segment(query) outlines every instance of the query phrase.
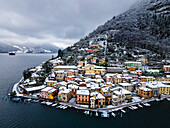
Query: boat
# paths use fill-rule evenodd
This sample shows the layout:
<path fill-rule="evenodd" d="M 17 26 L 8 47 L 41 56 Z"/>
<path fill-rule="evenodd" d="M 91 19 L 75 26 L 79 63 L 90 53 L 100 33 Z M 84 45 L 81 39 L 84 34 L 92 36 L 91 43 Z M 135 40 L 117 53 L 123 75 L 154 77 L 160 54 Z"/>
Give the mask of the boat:
<path fill-rule="evenodd" d="M 169 101 L 170 101 L 170 98 L 165 98 Z"/>
<path fill-rule="evenodd" d="M 30 102 L 37 103 L 40 101 L 38 100 L 33 100 Z"/>
<path fill-rule="evenodd" d="M 160 101 L 161 100 L 157 98 L 156 101 Z"/>
<path fill-rule="evenodd" d="M 9 52 L 9 55 L 15 55 L 16 53 L 12 51 L 13 52 Z"/>
<path fill-rule="evenodd" d="M 62 109 L 67 109 L 69 107 L 65 106 L 62 106 Z"/>
<path fill-rule="evenodd" d="M 92 116 L 92 112 L 91 111 L 90 116 Z"/>
<path fill-rule="evenodd" d="M 134 108 L 132 109 L 136 109 L 135 110 L 139 108 L 135 106 L 130 106 Z"/>
<path fill-rule="evenodd" d="M 53 104 L 52 103 L 52 107 L 58 106 L 57 105 L 57 103 Z"/>
<path fill-rule="evenodd" d="M 46 104 L 46 102 L 44 101 L 42 102 L 40 103 L 42 104 Z"/>
<path fill-rule="evenodd" d="M 132 110 L 134 110 L 131 106 L 127 107 Z"/>
<path fill-rule="evenodd" d="M 12 101 L 17 102 L 21 101 L 21 98 L 12 98 Z"/>
<path fill-rule="evenodd" d="M 143 106 L 138 103 L 138 106 L 141 108 L 143 108 Z"/>
<path fill-rule="evenodd" d="M 109 114 L 108 113 L 104 111 L 101 115 L 101 117 L 105 118 L 109 118 Z"/>
<path fill-rule="evenodd" d="M 151 105 L 147 103 L 143 103 L 143 105 L 148 106 L 149 106 Z"/>
<path fill-rule="evenodd" d="M 126 113 L 126 111 L 122 109 L 120 110 L 124 113 Z"/>
<path fill-rule="evenodd" d="M 96 110 L 95 116 L 98 117 L 98 112 Z"/>
<path fill-rule="evenodd" d="M 52 105 L 52 102 L 46 102 L 46 106 L 47 104 L 48 106 Z"/>
<path fill-rule="evenodd" d="M 113 113 L 111 113 L 113 117 L 116 117 L 116 114 L 112 112 Z"/>

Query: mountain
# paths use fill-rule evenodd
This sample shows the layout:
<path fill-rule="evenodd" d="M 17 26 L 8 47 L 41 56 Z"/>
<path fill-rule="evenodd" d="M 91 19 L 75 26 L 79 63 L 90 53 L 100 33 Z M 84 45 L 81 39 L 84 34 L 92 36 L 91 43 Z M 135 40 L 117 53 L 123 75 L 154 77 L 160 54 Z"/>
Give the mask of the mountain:
<path fill-rule="evenodd" d="M 106 22 L 105 24 L 100 26 L 95 30 L 75 44 L 75 46 L 80 45 L 78 46 L 83 46 L 82 42 L 87 43 L 90 39 L 95 37 L 98 35 L 102 35 L 106 34 L 108 37 L 108 42 L 110 42 L 110 46 L 109 49 L 111 49 L 115 43 L 119 43 L 120 46 L 124 46 L 129 49 L 133 49 L 137 47 L 150 50 L 151 51 L 158 54 L 162 57 L 165 58 L 167 54 L 169 56 L 170 48 L 170 16 L 170 1 L 168 0 L 140 0 L 127 11 L 117 16 L 115 16 L 111 19 Z"/>
<path fill-rule="evenodd" d="M 108 21 L 103 25 L 99 26 L 96 30 L 89 34 L 89 37 L 92 37 L 98 34 L 101 34 L 106 33 L 110 30 L 116 30 L 115 36 L 114 37 L 114 41 L 117 42 L 123 43 L 123 45 L 141 46 L 142 47 L 150 48 L 150 50 L 155 50 L 162 49 L 166 51 L 170 50 L 170 44 L 169 40 L 170 30 L 170 1 L 168 0 L 143 0 L 139 2 L 138 2 L 133 6 L 126 12 L 115 17 Z M 150 46 L 145 46 L 148 45 Z"/>
<path fill-rule="evenodd" d="M 18 53 L 54 53 L 58 52 L 58 48 L 59 50 L 60 48 L 51 43 L 36 44 L 32 43 L 24 44 L 26 43 L 20 44 L 22 43 L 6 42 L 0 42 L 0 53 L 7 53 L 11 51 L 16 51 Z"/>

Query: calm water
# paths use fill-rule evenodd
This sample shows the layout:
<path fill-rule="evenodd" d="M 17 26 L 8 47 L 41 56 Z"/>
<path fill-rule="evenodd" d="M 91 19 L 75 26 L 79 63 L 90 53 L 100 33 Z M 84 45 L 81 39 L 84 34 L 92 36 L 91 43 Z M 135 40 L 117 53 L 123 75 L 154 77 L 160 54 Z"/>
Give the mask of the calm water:
<path fill-rule="evenodd" d="M 147 107 L 133 111 L 128 110 L 126 114 L 123 114 L 122 119 L 118 114 L 117 118 L 104 119 L 86 116 L 81 112 L 73 109 L 61 110 L 47 106 L 41 105 L 38 103 L 27 104 L 21 103 L 17 103 L 13 102 L 1 97 L 6 95 L 9 91 L 12 85 L 19 81 L 22 75 L 23 70 L 38 65 L 42 62 L 50 58 L 52 55 L 36 55 L 26 54 L 22 55 L 10 56 L 6 54 L 0 54 L 0 128 L 22 128 L 20 127 L 27 128 L 54 128 L 52 127 L 61 128 L 68 128 L 66 127 L 75 128 L 96 128 L 94 127 L 102 128 L 106 127 L 111 128 L 115 127 L 116 128 L 132 128 L 136 127 L 141 128 L 146 128 L 151 127 L 155 128 L 168 127 L 170 119 L 170 102 L 166 101 L 151 103 L 151 107 Z"/>

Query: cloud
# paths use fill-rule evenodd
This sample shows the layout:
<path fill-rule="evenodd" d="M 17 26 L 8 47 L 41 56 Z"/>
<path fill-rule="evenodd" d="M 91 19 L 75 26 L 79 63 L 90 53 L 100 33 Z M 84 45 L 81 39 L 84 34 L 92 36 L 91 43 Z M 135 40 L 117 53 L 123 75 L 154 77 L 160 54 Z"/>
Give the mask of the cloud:
<path fill-rule="evenodd" d="M 27 42 L 36 43 L 54 43 L 59 46 L 66 47 L 74 43 L 86 35 L 93 30 L 99 25 L 104 24 L 107 20 L 112 18 L 113 16 L 121 13 L 128 9 L 132 4 L 139 0 L 79 0 L 25 0 L 23 3 L 23 0 L 0 0 L 0 41 L 6 40 L 10 40 L 17 41 L 21 43 L 29 43 Z"/>

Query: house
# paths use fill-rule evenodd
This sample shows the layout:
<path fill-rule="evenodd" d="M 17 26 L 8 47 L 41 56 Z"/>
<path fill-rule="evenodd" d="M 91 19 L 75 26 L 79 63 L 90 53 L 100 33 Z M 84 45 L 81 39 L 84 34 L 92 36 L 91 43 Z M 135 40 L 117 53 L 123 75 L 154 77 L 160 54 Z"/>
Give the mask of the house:
<path fill-rule="evenodd" d="M 124 63 L 125 64 L 125 68 L 128 68 L 134 66 L 132 67 L 139 68 L 137 67 L 142 66 L 141 62 L 129 61 Z"/>
<path fill-rule="evenodd" d="M 96 63 L 96 62 L 98 58 L 97 57 L 93 57 L 89 60 L 91 60 L 91 63 Z"/>
<path fill-rule="evenodd" d="M 72 70 L 70 69 L 75 70 L 78 68 L 75 66 L 66 66 L 60 65 L 62 66 L 55 66 L 54 68 L 54 72 L 58 71 L 59 70 Z"/>
<path fill-rule="evenodd" d="M 141 76 L 141 82 L 147 82 L 155 80 L 154 79 L 154 77 L 150 76 Z"/>
<path fill-rule="evenodd" d="M 118 96 L 118 101 L 119 99 L 121 103 L 125 101 L 125 99 L 130 99 L 131 97 L 131 92 L 121 87 L 117 87 L 110 89 L 113 93 L 114 95 Z"/>
<path fill-rule="evenodd" d="M 143 71 L 143 72 L 149 69 L 149 67 L 147 66 L 139 66 L 138 69 Z"/>
<path fill-rule="evenodd" d="M 113 83 L 115 84 L 122 83 L 123 82 L 122 75 L 121 74 L 117 74 L 113 76 Z"/>
<path fill-rule="evenodd" d="M 84 66 L 84 62 L 83 61 L 79 61 L 78 64 L 79 65 L 82 67 Z"/>
<path fill-rule="evenodd" d="M 141 76 L 142 75 L 142 71 L 140 70 L 136 70 L 138 76 Z"/>
<path fill-rule="evenodd" d="M 118 85 L 123 88 L 131 92 L 132 92 L 134 88 L 132 84 L 128 83 L 119 83 Z"/>
<path fill-rule="evenodd" d="M 94 51 L 92 49 L 88 49 L 87 52 L 90 53 Z"/>
<path fill-rule="evenodd" d="M 166 85 L 162 83 L 162 84 L 159 85 L 160 89 L 159 87 L 159 94 L 162 95 L 170 95 L 170 85 Z"/>
<path fill-rule="evenodd" d="M 75 79 L 75 76 L 65 76 L 65 80 L 66 82 L 70 80 Z"/>
<path fill-rule="evenodd" d="M 43 98 L 47 98 L 47 93 L 48 91 L 53 89 L 53 87 L 47 87 L 41 90 L 41 97 Z"/>
<path fill-rule="evenodd" d="M 147 58 L 143 57 L 138 60 L 145 64 L 149 63 L 148 62 Z"/>
<path fill-rule="evenodd" d="M 159 81 L 170 81 L 170 77 L 157 77 L 156 80 Z"/>
<path fill-rule="evenodd" d="M 148 88 L 144 87 L 139 87 L 139 89 L 138 94 L 142 97 L 146 99 L 147 99 L 151 98 L 152 94 L 152 90 Z"/>
<path fill-rule="evenodd" d="M 170 71 L 170 65 L 164 65 L 163 68 L 164 71 Z"/>
<path fill-rule="evenodd" d="M 155 70 L 151 69 L 150 70 L 146 70 L 148 76 L 149 75 L 153 75 L 157 76 L 159 74 L 159 70 Z"/>
<path fill-rule="evenodd" d="M 58 100 L 64 102 L 68 102 L 70 100 L 71 96 L 71 90 L 69 89 L 65 89 L 67 88 L 64 89 L 59 91 L 58 96 Z"/>
<path fill-rule="evenodd" d="M 135 67 L 131 66 L 133 67 L 129 67 L 128 70 L 129 71 L 135 71 L 136 70 Z"/>
<path fill-rule="evenodd" d="M 56 79 L 61 81 L 64 80 L 65 72 L 64 70 L 59 70 L 55 72 L 56 74 Z"/>
<path fill-rule="evenodd" d="M 146 82 L 146 86 L 152 90 L 151 96 L 154 97 L 158 97 L 159 95 L 159 86 L 160 86 L 159 82 L 155 81 L 153 82 Z"/>
<path fill-rule="evenodd" d="M 55 97 L 57 90 L 54 88 L 51 89 L 46 92 L 47 97 L 46 95 L 47 100 L 48 99 L 52 99 L 52 101 Z"/>
<path fill-rule="evenodd" d="M 54 80 L 49 80 L 48 77 L 45 81 L 47 86 L 53 86 L 58 82 Z"/>
<path fill-rule="evenodd" d="M 90 64 L 87 64 L 87 67 L 86 65 L 84 71 L 85 69 L 85 76 L 87 77 L 94 78 L 95 76 L 94 69 L 94 65 Z"/>
<path fill-rule="evenodd" d="M 101 59 L 99 59 L 99 64 L 104 64 L 105 63 L 105 59 L 103 58 Z"/>
<path fill-rule="evenodd" d="M 89 90 L 77 90 L 77 103 L 80 104 L 89 104 L 89 99 L 90 101 L 89 96 Z"/>
<path fill-rule="evenodd" d="M 120 101 L 118 97 L 119 96 L 113 95 L 112 96 L 112 105 L 115 106 L 119 105 Z"/>
<path fill-rule="evenodd" d="M 95 105 L 96 100 L 95 97 L 91 97 L 90 100 L 90 108 L 96 108 L 96 103 Z"/>
<path fill-rule="evenodd" d="M 74 99 L 76 96 L 76 94 L 79 86 L 75 85 L 70 85 L 71 91 L 71 95 Z M 69 84 L 68 87 L 69 89 Z"/>
<path fill-rule="evenodd" d="M 94 66 L 94 73 L 100 75 L 105 75 L 106 74 L 106 70 L 105 67 L 99 66 Z"/>
<path fill-rule="evenodd" d="M 100 93 L 98 93 L 97 97 L 96 95 L 97 102 L 97 106 L 98 108 L 102 108 L 105 107 L 105 97 Z"/>

